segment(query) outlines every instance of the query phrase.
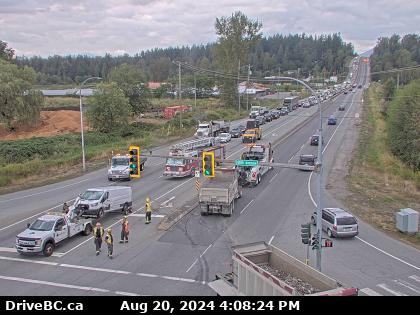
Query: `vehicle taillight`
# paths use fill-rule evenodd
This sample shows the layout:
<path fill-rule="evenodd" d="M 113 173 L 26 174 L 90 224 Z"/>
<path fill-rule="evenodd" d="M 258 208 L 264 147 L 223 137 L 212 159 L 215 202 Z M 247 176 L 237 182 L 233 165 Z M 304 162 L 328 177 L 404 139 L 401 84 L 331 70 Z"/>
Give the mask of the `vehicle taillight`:
<path fill-rule="evenodd" d="M 170 171 L 170 167 L 168 165 L 166 168 L 167 171 Z"/>
<path fill-rule="evenodd" d="M 333 225 L 333 228 L 336 232 L 337 230 L 337 226 L 335 225 Z"/>
<path fill-rule="evenodd" d="M 255 178 L 256 176 L 256 172 L 252 172 L 252 177 Z"/>

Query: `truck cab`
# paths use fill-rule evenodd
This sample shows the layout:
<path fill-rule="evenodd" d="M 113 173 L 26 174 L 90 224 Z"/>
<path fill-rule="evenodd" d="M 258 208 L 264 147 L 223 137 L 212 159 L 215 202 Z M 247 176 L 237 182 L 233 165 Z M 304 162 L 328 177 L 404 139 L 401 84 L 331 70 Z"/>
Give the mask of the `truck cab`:
<path fill-rule="evenodd" d="M 242 142 L 245 143 L 254 143 L 262 138 L 262 129 L 260 128 L 260 124 L 258 120 L 256 119 L 251 119 L 247 121 L 246 126 L 246 130 L 244 134 L 242 136 Z"/>
<path fill-rule="evenodd" d="M 29 253 L 43 253 L 44 256 L 52 256 L 54 249 L 58 243 L 77 234 L 81 234 L 86 236 L 90 234 L 92 230 L 92 221 L 88 219 L 81 219 L 75 212 L 74 206 L 71 211 L 67 214 L 56 212 L 49 213 L 40 217 L 31 224 L 22 232 L 16 236 L 16 242 L 15 246 L 18 252 L 22 254 Z"/>
<path fill-rule="evenodd" d="M 117 154 L 111 158 L 111 164 L 109 169 L 108 170 L 108 179 L 109 181 L 116 180 L 131 180 L 130 171 L 130 156 L 126 154 L 127 155 L 123 155 Z M 140 159 L 140 171 L 144 171 L 144 165 L 147 159 L 142 157 Z"/>

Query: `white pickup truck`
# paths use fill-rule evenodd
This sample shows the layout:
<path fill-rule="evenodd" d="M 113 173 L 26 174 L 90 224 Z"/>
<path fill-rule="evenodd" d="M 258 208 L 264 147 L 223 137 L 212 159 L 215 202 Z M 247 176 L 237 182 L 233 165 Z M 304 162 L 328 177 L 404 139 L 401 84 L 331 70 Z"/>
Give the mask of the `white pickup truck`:
<path fill-rule="evenodd" d="M 87 235 L 91 234 L 93 226 L 91 219 L 84 219 L 79 217 L 73 205 L 67 214 L 56 212 L 49 213 L 40 217 L 31 224 L 22 232 L 16 236 L 16 242 L 15 246 L 18 252 L 22 254 L 31 253 L 43 253 L 43 255 L 48 257 L 52 255 L 56 246 L 62 241 L 71 237 L 77 234 Z"/>

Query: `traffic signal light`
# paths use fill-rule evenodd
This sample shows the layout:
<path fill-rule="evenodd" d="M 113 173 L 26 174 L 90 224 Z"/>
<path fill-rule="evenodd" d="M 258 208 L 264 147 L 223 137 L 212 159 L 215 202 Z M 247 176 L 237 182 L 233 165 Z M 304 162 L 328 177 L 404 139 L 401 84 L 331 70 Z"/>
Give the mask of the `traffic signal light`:
<path fill-rule="evenodd" d="M 215 155 L 213 151 L 209 152 L 203 152 L 202 160 L 203 172 L 203 176 L 206 177 L 211 177 L 211 178 L 215 177 Z"/>
<path fill-rule="evenodd" d="M 310 223 L 306 223 L 308 224 L 302 224 L 301 227 L 301 233 L 302 243 L 308 245 L 309 245 L 309 241 L 311 236 L 310 227 Z"/>
<path fill-rule="evenodd" d="M 130 161 L 129 166 L 130 172 L 130 176 L 133 178 L 139 178 L 140 176 L 140 147 L 138 146 L 130 146 L 129 149 Z"/>
<path fill-rule="evenodd" d="M 312 243 L 311 241 L 312 249 L 313 250 L 319 249 L 318 248 L 319 246 L 318 237 L 316 233 L 312 238 Z"/>
<path fill-rule="evenodd" d="M 333 247 L 333 241 L 330 239 L 325 239 L 324 247 Z"/>

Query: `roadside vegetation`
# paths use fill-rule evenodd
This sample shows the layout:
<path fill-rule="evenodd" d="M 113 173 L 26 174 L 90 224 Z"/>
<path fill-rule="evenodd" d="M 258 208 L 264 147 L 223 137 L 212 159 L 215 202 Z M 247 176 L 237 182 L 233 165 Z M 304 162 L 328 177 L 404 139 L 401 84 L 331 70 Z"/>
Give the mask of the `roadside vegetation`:
<path fill-rule="evenodd" d="M 347 180 L 349 188 L 352 193 L 345 201 L 355 214 L 367 222 L 401 239 L 420 246 L 420 233 L 415 236 L 409 236 L 397 231 L 395 227 L 395 213 L 404 208 L 411 208 L 420 211 L 420 173 L 418 168 L 420 155 L 420 128 L 419 124 L 420 118 L 420 82 L 413 82 L 396 93 L 391 103 L 385 100 L 384 95 L 388 95 L 387 86 L 374 82 L 366 92 L 358 146 L 351 164 Z"/>

